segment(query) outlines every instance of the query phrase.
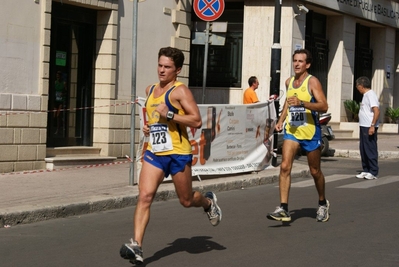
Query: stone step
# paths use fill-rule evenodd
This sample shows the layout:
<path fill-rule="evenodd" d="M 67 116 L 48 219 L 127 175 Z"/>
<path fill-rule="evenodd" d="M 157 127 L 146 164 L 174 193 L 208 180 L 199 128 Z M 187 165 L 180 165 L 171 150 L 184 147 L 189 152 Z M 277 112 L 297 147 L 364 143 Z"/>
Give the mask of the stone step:
<path fill-rule="evenodd" d="M 109 156 L 92 155 L 78 154 L 65 154 L 63 155 L 59 155 L 55 157 L 49 157 L 45 158 L 46 168 L 48 170 L 52 170 L 64 168 L 70 168 L 74 167 L 105 164 L 113 163 L 117 158 Z"/>
<path fill-rule="evenodd" d="M 354 137 L 353 136 L 353 131 L 351 130 L 345 130 L 333 129 L 333 134 L 334 132 L 335 139 L 350 138 Z"/>
<path fill-rule="evenodd" d="M 104 156 L 100 155 L 101 148 L 82 146 L 74 146 L 70 147 L 61 147 L 47 148 L 45 161 L 47 170 L 52 170 L 64 168 L 80 167 L 85 166 L 93 165 L 106 164 L 112 163 L 118 158 L 109 156 Z"/>
<path fill-rule="evenodd" d="M 82 154 L 87 155 L 100 155 L 101 149 L 101 148 L 92 147 L 84 146 L 72 146 L 68 147 L 50 147 L 46 149 L 46 156 L 49 157 L 54 157 L 64 155 Z"/>

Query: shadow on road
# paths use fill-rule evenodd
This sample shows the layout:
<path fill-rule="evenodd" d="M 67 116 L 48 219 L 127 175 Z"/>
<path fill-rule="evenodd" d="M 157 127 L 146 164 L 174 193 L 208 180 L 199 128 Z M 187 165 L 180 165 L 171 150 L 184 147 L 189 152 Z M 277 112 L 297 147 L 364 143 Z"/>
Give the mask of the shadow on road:
<path fill-rule="evenodd" d="M 173 242 L 168 244 L 169 246 L 157 252 L 152 256 L 148 258 L 145 258 L 142 267 L 152 262 L 154 262 L 164 257 L 166 257 L 175 253 L 182 252 L 187 252 L 191 254 L 197 254 L 206 252 L 214 250 L 223 250 L 227 248 L 215 242 L 208 240 L 213 237 L 205 236 L 198 236 L 190 238 L 181 238 L 177 239 Z"/>
<path fill-rule="evenodd" d="M 297 210 L 292 210 L 290 211 L 291 217 L 291 222 L 293 222 L 298 219 L 301 218 L 307 217 L 316 219 L 316 215 L 317 209 L 315 208 L 305 208 Z"/>
<path fill-rule="evenodd" d="M 291 217 L 291 221 L 287 222 L 281 222 L 281 224 L 277 225 L 269 226 L 272 227 L 281 227 L 288 226 L 296 220 L 302 218 L 307 217 L 316 219 L 316 215 L 317 209 L 315 208 L 302 208 L 304 209 L 295 210 L 291 210 L 290 213 Z"/>

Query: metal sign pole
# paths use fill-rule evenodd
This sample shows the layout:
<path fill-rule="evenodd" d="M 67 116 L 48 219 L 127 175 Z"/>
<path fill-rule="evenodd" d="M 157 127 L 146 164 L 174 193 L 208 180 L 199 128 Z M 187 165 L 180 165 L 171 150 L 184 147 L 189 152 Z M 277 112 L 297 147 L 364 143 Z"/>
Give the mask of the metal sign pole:
<path fill-rule="evenodd" d="M 209 34 L 210 22 L 208 21 L 207 20 L 206 25 L 205 41 L 204 58 L 203 75 L 203 79 L 202 98 L 202 104 L 206 103 L 205 102 L 205 91 L 207 76 L 207 65 L 208 57 L 209 39 Z"/>
<path fill-rule="evenodd" d="M 132 30 L 132 63 L 131 94 L 131 102 L 132 100 L 131 109 L 131 127 L 130 132 L 131 130 L 130 141 L 130 157 L 132 161 L 130 163 L 129 181 L 129 185 L 133 185 L 137 183 L 137 179 L 134 179 L 134 175 L 135 149 L 135 120 L 136 114 L 135 110 L 136 106 L 135 104 L 136 98 L 136 76 L 137 54 L 137 28 L 138 6 L 138 0 L 133 0 L 133 7 Z"/>

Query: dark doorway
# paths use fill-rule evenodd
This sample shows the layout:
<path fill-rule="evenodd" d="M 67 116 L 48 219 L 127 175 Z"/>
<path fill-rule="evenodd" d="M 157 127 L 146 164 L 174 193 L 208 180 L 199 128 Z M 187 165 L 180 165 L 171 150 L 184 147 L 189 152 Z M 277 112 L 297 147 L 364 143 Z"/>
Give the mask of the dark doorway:
<path fill-rule="evenodd" d="M 50 57 L 50 74 L 48 107 L 51 112 L 49 112 L 47 130 L 47 147 L 73 146 L 92 146 L 92 131 L 93 121 L 92 117 L 93 95 L 93 72 L 96 31 L 96 12 L 92 10 L 53 2 L 52 13 Z"/>
<path fill-rule="evenodd" d="M 313 61 L 308 72 L 318 78 L 322 86 L 324 93 L 327 97 L 328 64 L 328 60 L 329 44 L 326 38 L 326 17 L 327 16 L 310 11 L 306 16 L 305 48 L 309 50 L 312 55 Z"/>
<path fill-rule="evenodd" d="M 357 24 L 356 27 L 355 52 L 354 80 L 353 96 L 353 100 L 359 103 L 362 101 L 363 96 L 356 88 L 356 84 L 355 82 L 359 77 L 364 76 L 368 77 L 371 81 L 372 77 L 372 71 L 373 51 L 370 47 L 370 28 L 359 24 Z"/>

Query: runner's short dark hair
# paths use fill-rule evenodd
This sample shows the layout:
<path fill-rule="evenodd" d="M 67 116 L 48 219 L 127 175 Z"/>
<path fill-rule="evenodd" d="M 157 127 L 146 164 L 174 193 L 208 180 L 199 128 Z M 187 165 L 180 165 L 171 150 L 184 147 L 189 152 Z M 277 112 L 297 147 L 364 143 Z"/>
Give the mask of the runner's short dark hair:
<path fill-rule="evenodd" d="M 162 56 L 164 56 L 170 58 L 171 58 L 174 63 L 176 68 L 180 68 L 183 66 L 184 58 L 185 60 L 183 52 L 179 49 L 171 47 L 164 47 L 160 49 L 158 55 L 158 59 Z"/>
<path fill-rule="evenodd" d="M 306 56 L 306 62 L 307 64 L 312 63 L 312 55 L 309 50 L 305 49 L 297 49 L 299 50 L 295 50 L 293 55 L 292 57 L 293 59 L 296 54 L 305 54 Z"/>

